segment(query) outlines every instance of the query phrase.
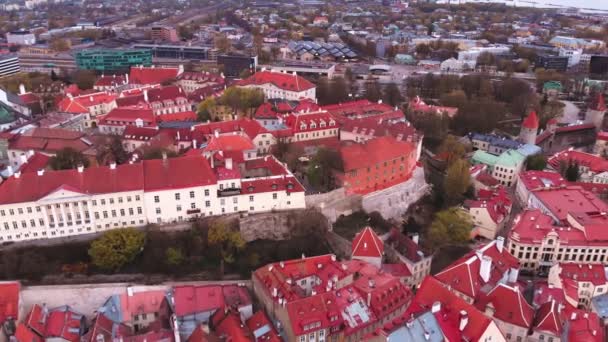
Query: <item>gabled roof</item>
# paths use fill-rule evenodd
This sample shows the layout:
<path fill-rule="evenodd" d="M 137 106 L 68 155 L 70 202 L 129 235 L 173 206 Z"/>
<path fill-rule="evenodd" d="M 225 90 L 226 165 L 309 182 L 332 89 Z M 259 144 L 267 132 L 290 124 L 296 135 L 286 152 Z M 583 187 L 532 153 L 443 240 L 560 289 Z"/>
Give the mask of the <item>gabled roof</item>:
<path fill-rule="evenodd" d="M 265 310 L 259 310 L 249 318 L 246 322 L 247 327 L 251 332 L 253 336 L 254 341 L 259 342 L 265 341 L 266 342 L 279 342 L 283 341 L 272 324 L 272 323 L 264 311 Z"/>
<path fill-rule="evenodd" d="M 493 317 L 497 318 L 504 322 L 512 324 L 528 329 L 532 326 L 534 315 L 534 309 L 526 301 L 522 293 L 517 285 L 513 286 L 503 284 L 499 284 L 488 293 L 487 297 L 476 304 L 480 311 L 484 311 L 486 306 L 490 306 L 494 309 Z"/>
<path fill-rule="evenodd" d="M 16 338 L 17 342 L 43 342 L 42 338 L 30 329 L 24 324 L 20 322 L 17 326 L 14 337 Z"/>
<path fill-rule="evenodd" d="M 132 67 L 129 74 L 129 84 L 138 84 L 142 85 L 151 84 L 159 84 L 177 77 L 179 73 L 179 69 L 174 67 L 138 67 Z"/>
<path fill-rule="evenodd" d="M 240 86 L 272 84 L 281 89 L 288 91 L 294 91 L 299 92 L 314 88 L 315 88 L 315 85 L 301 76 L 291 74 L 267 71 L 260 71 L 245 79 L 236 84 Z"/>
<path fill-rule="evenodd" d="M 427 276 L 420 286 L 410 306 L 403 315 L 408 318 L 413 314 L 429 311 L 435 303 L 439 303 L 441 309 L 434 314 L 447 340 L 452 341 L 458 341 L 462 340 L 477 341 L 492 324 L 494 324 L 492 320 L 472 305 L 467 303 L 439 281 L 431 276 Z M 460 320 L 463 313 L 467 315 L 468 319 L 468 323 L 464 326 L 464 329 L 460 329 Z"/>
<path fill-rule="evenodd" d="M 20 291 L 20 284 L 17 282 L 0 282 L 0 324 L 4 323 L 9 317 L 16 320 L 19 319 L 18 315 L 19 311 Z"/>
<path fill-rule="evenodd" d="M 467 254 L 440 272 L 435 275 L 436 279 L 471 298 L 477 298 L 480 294 L 482 288 L 488 284 L 492 287 L 496 286 L 500 279 L 513 268 L 518 270 L 519 266 L 519 260 L 511 255 L 504 245 L 499 251 L 498 241 L 494 240 L 482 247 Z M 491 265 L 489 277 L 487 282 L 481 277 L 480 272 L 482 260 L 483 256 L 491 258 Z"/>
<path fill-rule="evenodd" d="M 352 242 L 352 250 L 351 257 L 373 257 L 382 258 L 384 250 L 384 246 L 383 242 L 373 230 L 368 226 L 356 235 Z"/>
<path fill-rule="evenodd" d="M 534 330 L 548 332 L 552 334 L 557 336 L 561 336 L 562 330 L 562 320 L 558 311 L 559 304 L 552 300 L 541 305 L 537 311 L 535 320 L 534 325 Z"/>

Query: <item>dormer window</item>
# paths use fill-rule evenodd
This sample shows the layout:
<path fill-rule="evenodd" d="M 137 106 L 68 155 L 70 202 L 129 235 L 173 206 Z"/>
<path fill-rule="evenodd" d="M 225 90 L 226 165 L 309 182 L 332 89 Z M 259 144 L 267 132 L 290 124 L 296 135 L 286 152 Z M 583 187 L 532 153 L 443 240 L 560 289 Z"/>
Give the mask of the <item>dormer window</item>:
<path fill-rule="evenodd" d="M 315 129 L 316 127 L 316 123 L 315 122 L 311 122 L 310 127 L 311 129 Z"/>
<path fill-rule="evenodd" d="M 271 188 L 273 189 L 271 190 L 276 190 L 278 188 L 277 184 L 272 184 Z"/>
<path fill-rule="evenodd" d="M 335 124 L 335 122 L 333 119 L 329 121 L 329 125 L 332 126 L 336 125 Z"/>
<path fill-rule="evenodd" d="M 304 123 L 303 122 L 300 126 L 301 131 L 302 130 L 305 130 L 307 127 L 308 126 Z"/>

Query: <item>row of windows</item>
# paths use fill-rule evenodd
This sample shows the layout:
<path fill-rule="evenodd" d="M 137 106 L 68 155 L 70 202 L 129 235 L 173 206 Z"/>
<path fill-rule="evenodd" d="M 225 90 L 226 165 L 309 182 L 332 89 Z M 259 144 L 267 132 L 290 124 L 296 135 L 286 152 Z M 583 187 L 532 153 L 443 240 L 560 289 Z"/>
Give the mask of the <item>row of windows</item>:
<path fill-rule="evenodd" d="M 126 202 L 131 202 L 134 197 L 135 200 L 136 201 L 140 201 L 141 198 L 140 195 L 136 195 L 133 197 L 131 196 L 127 196 L 123 199 L 122 195 L 116 199 L 118 203 L 123 203 L 124 199 L 126 199 Z M 106 200 L 107 199 L 100 199 L 99 201 L 100 205 L 106 205 L 106 203 L 113 204 L 115 203 L 115 199 L 111 197 Z M 92 200 L 91 202 L 93 206 L 96 206 L 98 202 L 96 201 L 98 200 Z"/>

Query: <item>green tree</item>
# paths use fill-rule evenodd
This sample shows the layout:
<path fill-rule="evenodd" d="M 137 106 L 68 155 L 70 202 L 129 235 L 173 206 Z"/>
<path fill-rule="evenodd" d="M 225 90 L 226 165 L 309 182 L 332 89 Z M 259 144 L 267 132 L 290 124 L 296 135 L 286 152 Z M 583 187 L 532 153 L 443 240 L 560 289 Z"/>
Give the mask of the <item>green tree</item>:
<path fill-rule="evenodd" d="M 381 98 L 382 94 L 380 87 L 380 86 L 377 80 L 373 78 L 369 78 L 365 83 L 365 87 L 364 90 L 365 96 L 368 100 L 372 102 L 376 102 Z"/>
<path fill-rule="evenodd" d="M 334 170 L 340 171 L 343 169 L 342 158 L 338 152 L 327 148 L 320 148 L 310 162 L 307 171 L 307 177 L 309 182 L 315 187 L 323 191 L 328 191 L 333 189 L 335 185 L 333 176 Z"/>
<path fill-rule="evenodd" d="M 177 157 L 177 153 L 167 148 L 159 146 L 155 146 L 153 145 L 151 146 L 147 146 L 143 148 L 142 158 L 143 160 L 160 159 L 165 157 L 170 158 Z"/>
<path fill-rule="evenodd" d="M 56 170 L 74 169 L 81 165 L 85 167 L 85 168 L 89 166 L 89 159 L 83 155 L 83 153 L 76 150 L 70 147 L 65 147 L 57 152 L 56 155 L 50 158 L 49 163 L 51 169 Z"/>
<path fill-rule="evenodd" d="M 545 169 L 547 164 L 547 158 L 541 154 L 536 154 L 538 155 L 533 155 L 528 157 L 526 163 L 526 169 L 529 170 L 537 170 L 541 171 Z"/>
<path fill-rule="evenodd" d="M 452 207 L 436 213 L 427 233 L 428 235 L 426 241 L 431 244 L 432 249 L 436 249 L 449 244 L 457 244 L 464 243 L 470 240 L 470 236 L 473 225 L 469 215 L 461 209 L 456 207 Z"/>
<path fill-rule="evenodd" d="M 235 262 L 236 254 L 244 248 L 245 242 L 242 238 L 239 231 L 228 226 L 226 222 L 222 220 L 216 220 L 210 225 L 207 238 L 209 245 L 218 249 L 220 260 L 220 276 L 224 276 L 225 264 L 231 264 Z"/>
<path fill-rule="evenodd" d="M 185 260 L 185 258 L 181 249 L 173 247 L 168 247 L 165 252 L 165 263 L 169 266 L 175 267 L 179 266 L 183 264 Z"/>
<path fill-rule="evenodd" d="M 560 173 L 567 181 L 574 182 L 578 181 L 580 177 L 580 166 L 578 162 L 574 160 L 570 159 L 567 162 L 562 160 L 559 165 Z"/>
<path fill-rule="evenodd" d="M 393 82 L 391 82 L 384 87 L 383 91 L 383 95 L 382 97 L 384 102 L 392 106 L 397 106 L 401 104 L 404 100 L 404 99 L 398 86 Z"/>
<path fill-rule="evenodd" d="M 477 61 L 477 65 L 490 66 L 492 66 L 496 64 L 496 60 L 495 55 L 489 52 L 483 52 L 478 56 Z"/>
<path fill-rule="evenodd" d="M 116 162 L 118 164 L 122 164 L 128 161 L 128 152 L 124 148 L 121 137 L 119 136 L 112 136 L 109 142 L 102 145 L 99 149 L 96 158 L 98 163 L 102 165 L 106 165 L 112 162 Z"/>
<path fill-rule="evenodd" d="M 467 191 L 470 185 L 470 178 L 469 165 L 467 161 L 463 159 L 458 159 L 451 164 L 448 168 L 444 180 L 444 186 L 445 202 L 449 205 L 454 205 L 462 201 L 464 195 Z"/>
<path fill-rule="evenodd" d="M 211 97 L 210 97 L 200 102 L 197 108 L 197 120 L 201 122 L 205 122 L 210 121 L 212 116 L 212 112 L 216 106 L 216 102 L 215 98 Z"/>
<path fill-rule="evenodd" d="M 231 43 L 229 39 L 223 35 L 218 35 L 214 40 L 214 45 L 220 52 L 224 53 L 228 52 L 231 48 Z"/>
<path fill-rule="evenodd" d="M 73 83 L 75 83 L 79 88 L 83 90 L 92 89 L 95 83 L 97 77 L 94 71 L 90 70 L 77 70 L 71 77 Z"/>
<path fill-rule="evenodd" d="M 438 153 L 446 160 L 448 166 L 451 166 L 455 161 L 460 160 L 464 157 L 467 151 L 466 146 L 459 142 L 457 138 L 453 135 L 448 135 L 442 142 L 438 149 Z"/>
<path fill-rule="evenodd" d="M 102 236 L 94 240 L 91 244 L 88 253 L 92 260 L 93 264 L 101 269 L 108 271 L 116 271 L 134 260 L 137 255 L 143 250 L 146 238 L 146 234 L 143 232 L 134 228 L 124 228 L 122 229 L 116 229 L 105 232 Z"/>

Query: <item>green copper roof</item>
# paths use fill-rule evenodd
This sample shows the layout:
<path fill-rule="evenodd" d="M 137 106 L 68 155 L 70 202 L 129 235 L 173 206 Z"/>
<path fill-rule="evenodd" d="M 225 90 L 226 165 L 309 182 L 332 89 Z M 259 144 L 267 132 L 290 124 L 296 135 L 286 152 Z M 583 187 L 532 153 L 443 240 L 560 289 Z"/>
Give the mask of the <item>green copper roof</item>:
<path fill-rule="evenodd" d="M 497 163 L 498 157 L 496 156 L 481 150 L 477 150 L 474 154 L 472 158 L 472 162 L 475 164 L 484 164 L 489 166 L 493 166 Z"/>
<path fill-rule="evenodd" d="M 496 161 L 496 165 L 504 166 L 509 167 L 515 167 L 523 163 L 524 162 L 526 157 L 522 154 L 514 150 L 507 150 L 500 155 Z"/>

